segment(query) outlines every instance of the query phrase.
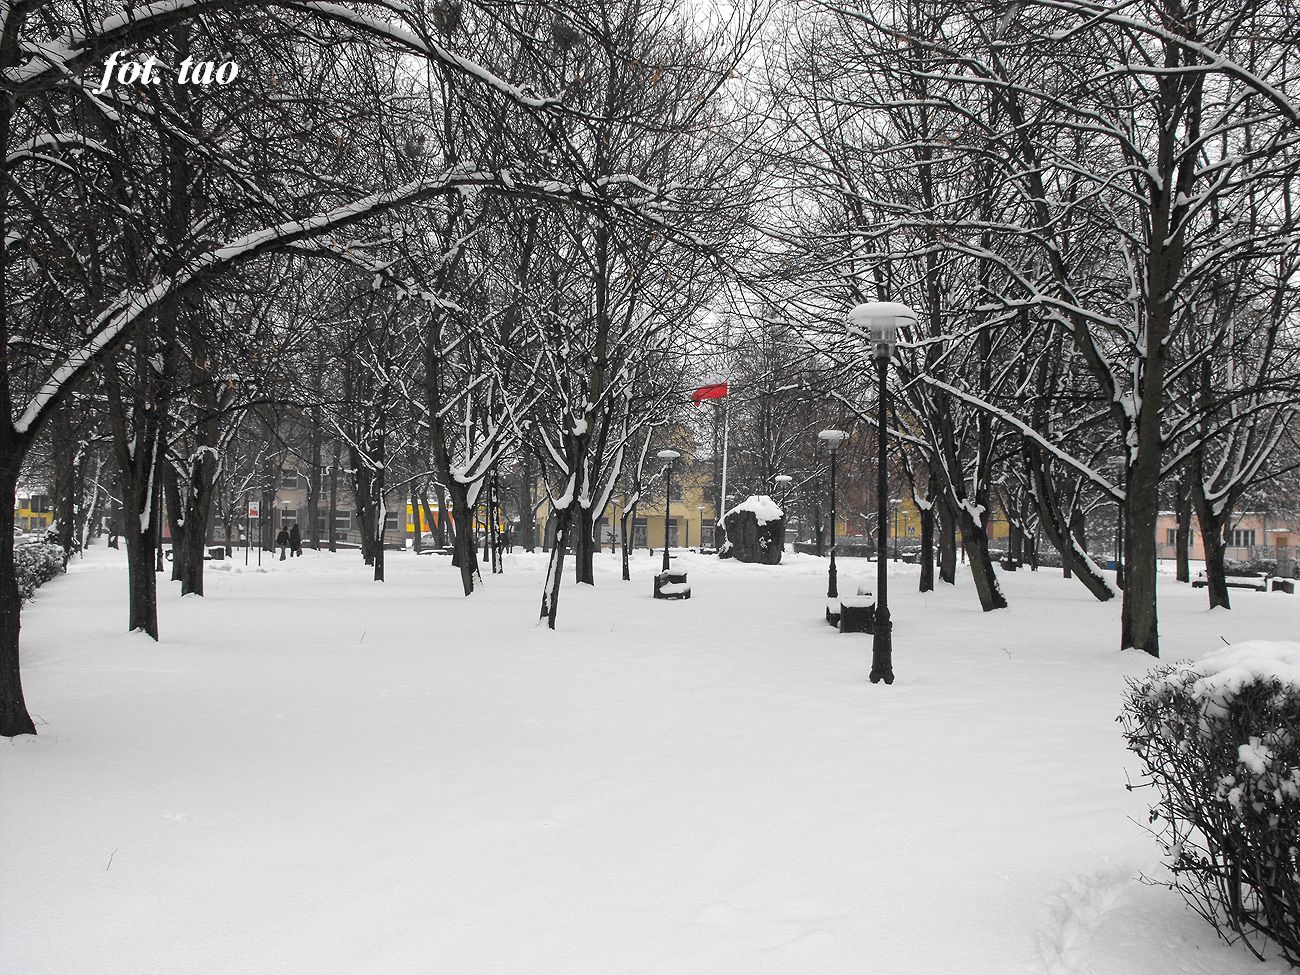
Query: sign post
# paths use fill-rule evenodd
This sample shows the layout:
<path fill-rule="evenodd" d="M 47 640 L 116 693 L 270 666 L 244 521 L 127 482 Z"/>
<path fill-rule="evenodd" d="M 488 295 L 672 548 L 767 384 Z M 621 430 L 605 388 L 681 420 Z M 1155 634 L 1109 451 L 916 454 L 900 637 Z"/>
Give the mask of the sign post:
<path fill-rule="evenodd" d="M 260 519 L 260 511 L 259 502 L 250 500 L 247 506 L 246 531 L 245 562 L 247 567 L 249 560 L 249 547 L 251 544 L 251 525 L 254 519 Z M 259 566 L 261 557 L 259 545 Z"/>

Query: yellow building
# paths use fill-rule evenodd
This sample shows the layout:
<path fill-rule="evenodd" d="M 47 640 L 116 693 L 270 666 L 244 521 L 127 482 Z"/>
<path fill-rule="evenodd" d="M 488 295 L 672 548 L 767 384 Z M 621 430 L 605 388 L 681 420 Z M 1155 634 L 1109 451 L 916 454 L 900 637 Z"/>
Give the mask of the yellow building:
<path fill-rule="evenodd" d="M 896 538 L 901 546 L 919 545 L 921 537 L 921 519 L 919 510 L 911 497 L 907 496 L 891 502 L 889 521 L 887 525 L 887 536 L 891 541 Z M 990 514 L 987 530 L 990 541 L 1003 541 L 1008 537 L 1009 526 L 1000 508 L 995 507 Z M 863 535 L 867 526 L 875 523 L 873 511 L 869 520 L 861 517 L 841 519 L 836 532 L 858 536 Z"/>
<path fill-rule="evenodd" d="M 708 471 L 692 472 L 679 471 L 674 475 L 672 497 L 669 510 L 668 536 L 670 548 L 712 548 L 716 518 L 711 476 Z M 636 509 L 629 540 L 632 549 L 661 549 L 664 543 L 665 517 L 665 502 L 660 484 L 655 486 L 659 489 L 642 495 Z M 620 544 L 624 510 L 622 498 L 616 493 L 607 507 L 605 515 L 596 526 L 595 535 L 602 550 L 609 551 Z M 540 544 L 544 538 L 549 545 L 549 535 L 546 530 L 550 506 L 543 500 L 535 512 Z"/>
<path fill-rule="evenodd" d="M 53 521 L 52 503 L 48 495 L 18 496 L 15 511 L 15 529 L 25 532 L 39 533 L 49 529 Z"/>

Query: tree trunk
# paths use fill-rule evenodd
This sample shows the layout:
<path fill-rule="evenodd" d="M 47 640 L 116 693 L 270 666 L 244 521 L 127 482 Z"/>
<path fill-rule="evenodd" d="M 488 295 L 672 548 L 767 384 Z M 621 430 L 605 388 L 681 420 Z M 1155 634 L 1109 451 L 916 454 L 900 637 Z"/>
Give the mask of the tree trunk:
<path fill-rule="evenodd" d="M 322 440 L 320 406 L 315 406 L 312 410 L 312 422 L 309 464 L 310 468 L 306 501 L 307 535 L 308 544 L 311 549 L 319 551 L 321 544 L 319 526 L 319 505 L 321 492 L 322 462 Z"/>
<path fill-rule="evenodd" d="M 1191 518 L 1193 506 L 1192 501 L 1190 479 L 1186 475 L 1178 481 L 1178 495 L 1176 508 L 1177 524 L 1175 536 L 1176 580 L 1186 583 L 1191 582 L 1190 569 L 1190 544 L 1192 531 Z"/>
<path fill-rule="evenodd" d="M 273 552 L 276 533 L 273 518 L 274 504 L 276 493 L 274 487 L 269 488 L 263 487 L 260 499 L 258 525 L 261 549 L 265 552 Z M 274 476 L 278 481 L 278 472 Z"/>
<path fill-rule="evenodd" d="M 935 579 L 934 563 L 935 551 L 934 539 L 935 531 L 935 485 L 932 478 L 926 505 L 920 508 L 920 573 L 919 592 L 934 591 Z"/>
<path fill-rule="evenodd" d="M 957 563 L 956 520 L 951 503 L 946 500 L 946 496 L 941 493 L 938 497 L 940 502 L 938 533 L 939 580 L 950 585 L 955 585 Z"/>
<path fill-rule="evenodd" d="M 422 526 L 421 528 L 423 510 L 420 504 L 420 499 L 413 482 L 409 492 L 409 505 L 411 516 L 411 522 L 413 535 L 412 540 L 412 551 L 419 555 L 422 551 Z"/>
<path fill-rule="evenodd" d="M 981 607 L 986 612 L 1007 607 L 1007 603 L 998 583 L 988 548 L 988 538 L 986 528 L 974 519 L 964 506 L 959 516 L 963 543 Z"/>
<path fill-rule="evenodd" d="M 1226 582 L 1225 547 L 1224 534 L 1228 519 L 1224 517 L 1208 517 L 1201 512 L 1198 504 L 1198 518 L 1205 557 L 1205 568 L 1210 608 L 1220 607 L 1230 609 L 1230 597 Z"/>
<path fill-rule="evenodd" d="M 494 468 L 491 477 L 491 521 L 489 527 L 489 531 L 492 543 L 492 552 L 491 571 L 494 575 L 503 573 L 503 538 L 501 528 L 503 517 L 503 512 L 501 503 L 499 477 L 498 471 Z"/>
<path fill-rule="evenodd" d="M 1017 561 L 1022 560 L 1024 532 L 1022 523 L 1008 515 L 1008 544 L 1007 557 Z"/>
<path fill-rule="evenodd" d="M 1114 597 L 1115 593 L 1107 583 L 1099 568 L 1076 541 L 1072 530 L 1068 526 L 1038 447 L 1026 445 L 1026 459 L 1033 486 L 1031 494 L 1037 509 L 1039 528 L 1061 556 L 1063 569 L 1069 568 L 1089 592 L 1100 601 L 1106 601 Z"/>
<path fill-rule="evenodd" d="M 1127 482 L 1124 552 L 1124 593 L 1121 617 L 1121 647 L 1139 649 L 1155 657 L 1159 656 L 1157 608 L 1157 574 L 1155 537 L 1159 503 L 1158 482 L 1160 453 L 1158 441 L 1160 434 L 1158 423 L 1148 425 L 1144 420 L 1142 437 L 1146 440 L 1155 439 L 1154 445 L 1144 443 Z M 1148 405 L 1143 405 L 1143 416 L 1147 413 Z"/>
<path fill-rule="evenodd" d="M 372 550 L 374 571 L 373 580 L 379 582 L 385 581 L 385 534 L 387 515 L 386 500 L 383 493 L 382 470 L 377 472 L 376 481 L 377 499 L 375 505 L 373 546 Z"/>
<path fill-rule="evenodd" d="M 595 523 L 592 510 L 579 504 L 573 516 L 575 567 L 576 581 L 580 584 L 594 585 L 594 551 L 598 544 L 595 539 Z"/>
<path fill-rule="evenodd" d="M 630 508 L 623 511 L 620 528 L 621 540 L 622 581 L 630 581 L 629 552 L 630 554 L 631 535 L 635 524 L 636 502 Z"/>
<path fill-rule="evenodd" d="M 427 483 L 422 490 L 418 498 L 420 509 L 423 513 L 424 519 L 424 524 L 428 527 L 430 532 L 433 536 L 434 545 L 439 547 L 437 540 L 438 534 L 435 520 L 432 508 L 430 504 Z"/>
<path fill-rule="evenodd" d="M 375 544 L 375 525 L 376 507 L 373 492 L 373 473 L 364 464 L 360 452 L 349 445 L 349 464 L 352 469 L 353 489 L 353 496 L 358 518 L 359 541 L 364 564 L 373 568 L 375 562 L 374 554 Z"/>
<path fill-rule="evenodd" d="M 453 481 L 447 492 L 450 496 L 454 529 L 453 552 L 453 564 L 459 568 L 465 596 L 472 595 L 479 574 L 474 534 L 472 529 L 473 519 L 473 512 L 468 499 L 469 489 L 466 485 Z"/>
<path fill-rule="evenodd" d="M 56 411 L 52 425 L 53 457 L 55 470 L 54 501 L 56 508 L 57 543 L 62 547 L 66 556 L 71 555 L 74 549 L 76 510 L 79 489 L 77 472 L 78 464 L 78 446 L 75 439 L 72 419 L 70 415 L 73 405 L 70 400 Z"/>
<path fill-rule="evenodd" d="M 435 484 L 435 495 L 438 507 L 438 515 L 433 527 L 435 543 L 439 548 L 445 548 L 447 544 L 447 527 L 446 523 L 447 509 L 445 491 L 441 484 Z"/>
<path fill-rule="evenodd" d="M 534 510 L 534 481 L 531 454 L 524 448 L 521 474 L 519 484 L 519 524 L 518 531 L 527 552 L 536 552 L 537 532 Z"/>
<path fill-rule="evenodd" d="M 216 471 L 216 460 L 212 453 L 203 452 L 194 460 L 184 495 L 181 494 L 180 472 L 171 464 L 166 465 L 163 483 L 172 517 L 171 524 L 173 543 L 173 579 L 181 581 L 181 595 L 204 595 L 204 572 L 208 529 L 214 498 Z"/>
<path fill-rule="evenodd" d="M 554 541 L 551 548 L 547 575 L 542 598 L 540 618 L 547 620 L 548 627 L 554 631 L 558 606 L 559 593 L 561 588 L 563 563 L 569 540 L 570 528 L 573 518 L 572 508 L 552 510 L 550 521 L 556 525 Z"/>
<path fill-rule="evenodd" d="M 20 652 L 20 623 L 21 599 L 17 582 L 14 555 L 14 538 L 17 489 L 24 453 L 21 448 L 7 446 L 0 454 L 0 493 L 8 502 L 0 513 L 0 736 L 11 738 L 23 734 L 36 734 L 35 726 L 26 707 L 21 681 Z"/>
<path fill-rule="evenodd" d="M 1226 530 L 1231 520 L 1231 509 L 1227 507 L 1218 508 L 1207 495 L 1205 488 L 1204 451 L 1195 451 L 1190 460 L 1190 469 L 1188 478 L 1192 504 L 1199 524 L 1205 559 L 1205 568 L 1210 608 L 1230 608 L 1230 599 L 1226 581 L 1225 550 L 1226 546 Z"/>
<path fill-rule="evenodd" d="M 157 544 L 157 519 L 149 502 L 139 498 L 137 492 L 129 489 L 126 496 L 124 537 L 127 552 L 129 596 L 129 631 L 143 631 L 157 641 L 159 635 L 157 612 L 157 585 L 154 561 Z M 156 492 L 150 490 L 147 481 L 144 489 L 153 496 L 150 500 L 156 503 Z"/>
<path fill-rule="evenodd" d="M 335 439 L 332 454 L 332 461 L 329 476 L 329 506 L 327 532 L 327 539 L 328 551 L 337 553 L 337 527 L 336 520 L 338 485 L 338 474 L 340 459 L 340 443 Z"/>

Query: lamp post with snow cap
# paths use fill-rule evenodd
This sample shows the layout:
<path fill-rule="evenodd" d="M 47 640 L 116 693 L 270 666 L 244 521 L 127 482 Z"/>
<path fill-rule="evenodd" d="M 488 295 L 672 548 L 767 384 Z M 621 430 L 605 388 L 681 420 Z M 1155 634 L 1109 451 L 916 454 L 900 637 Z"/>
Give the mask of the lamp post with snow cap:
<path fill-rule="evenodd" d="M 783 526 L 789 526 L 788 516 L 786 510 L 788 505 L 789 487 L 793 480 L 790 475 L 780 474 L 774 477 L 775 483 L 781 487 L 781 499 L 780 504 L 782 511 Z M 785 543 L 785 534 L 783 528 L 782 547 L 784 553 Z"/>
<path fill-rule="evenodd" d="M 774 477 L 774 482 L 781 488 L 781 505 L 784 515 L 784 509 L 788 501 L 789 486 L 793 479 L 790 475 L 779 474 Z"/>
<path fill-rule="evenodd" d="M 892 666 L 892 623 L 888 609 L 886 531 L 887 505 L 886 449 L 888 364 L 894 350 L 899 329 L 904 326 L 915 327 L 917 315 L 909 306 L 894 302 L 868 302 L 856 306 L 849 313 L 849 334 L 871 341 L 877 370 L 878 390 L 878 414 L 877 423 L 878 445 L 877 601 L 873 627 L 873 655 L 870 681 L 892 684 L 894 677 Z"/>
<path fill-rule="evenodd" d="M 838 597 L 836 558 L 836 495 L 837 453 L 840 446 L 849 436 L 845 431 L 829 429 L 821 431 L 817 436 L 826 445 L 831 455 L 831 497 L 830 556 L 827 598 Z"/>
<path fill-rule="evenodd" d="M 666 573 L 669 569 L 669 524 L 670 516 L 672 475 L 675 461 L 681 456 L 679 452 L 671 449 L 663 449 L 656 454 L 658 458 L 665 461 L 667 465 L 665 488 L 665 515 L 663 560 L 662 569 Z"/>

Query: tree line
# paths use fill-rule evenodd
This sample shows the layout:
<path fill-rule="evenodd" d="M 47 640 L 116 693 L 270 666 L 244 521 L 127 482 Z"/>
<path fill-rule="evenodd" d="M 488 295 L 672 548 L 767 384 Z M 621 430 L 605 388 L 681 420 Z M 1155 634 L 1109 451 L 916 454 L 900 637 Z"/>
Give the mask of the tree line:
<path fill-rule="evenodd" d="M 984 609 L 1005 607 L 988 543 L 991 514 L 1005 512 L 1017 543 L 1041 537 L 1096 598 L 1117 595 L 1087 549 L 1087 516 L 1109 506 L 1123 516 L 1122 646 L 1158 653 L 1155 523 L 1162 506 L 1196 518 L 1204 538 L 1212 604 L 1228 606 L 1222 544 L 1235 509 L 1296 470 L 1297 330 L 1292 192 L 1298 135 L 1297 14 L 1285 3 L 906 0 L 749 2 L 705 9 L 671 0 L 576 2 L 255 3 L 208 0 L 122 5 L 28 0 L 5 6 L 0 32 L 1 339 L 0 486 L 12 497 L 37 465 L 49 468 L 63 545 L 83 544 L 107 495 L 120 509 L 129 570 L 129 627 L 158 638 L 156 554 L 165 518 L 181 591 L 202 595 L 205 547 L 213 525 L 237 523 L 246 497 L 268 490 L 289 453 L 308 479 L 308 532 L 319 545 L 318 509 L 335 510 L 341 475 L 358 512 L 364 560 L 382 581 L 388 506 L 437 507 L 467 596 L 481 584 L 474 511 L 512 511 L 528 529 L 543 498 L 554 537 L 538 613 L 554 628 L 569 550 L 578 582 L 592 583 L 598 525 L 618 499 L 626 520 L 658 479 L 653 447 L 714 436 L 688 390 L 719 375 L 741 380 L 731 403 L 738 486 L 767 494 L 776 472 L 795 476 L 795 498 L 820 525 L 826 465 L 811 445 L 820 426 L 854 424 L 892 443 L 892 481 L 922 512 L 923 586 L 953 581 L 963 551 Z M 908 302 L 920 315 L 893 362 L 890 429 L 875 431 L 869 359 L 843 329 L 848 307 L 875 298 Z M 12 508 L 0 537 L 0 735 L 34 733 L 22 694 Z M 219 53 L 242 67 L 232 85 L 99 85 L 115 50 L 175 63 Z"/>

